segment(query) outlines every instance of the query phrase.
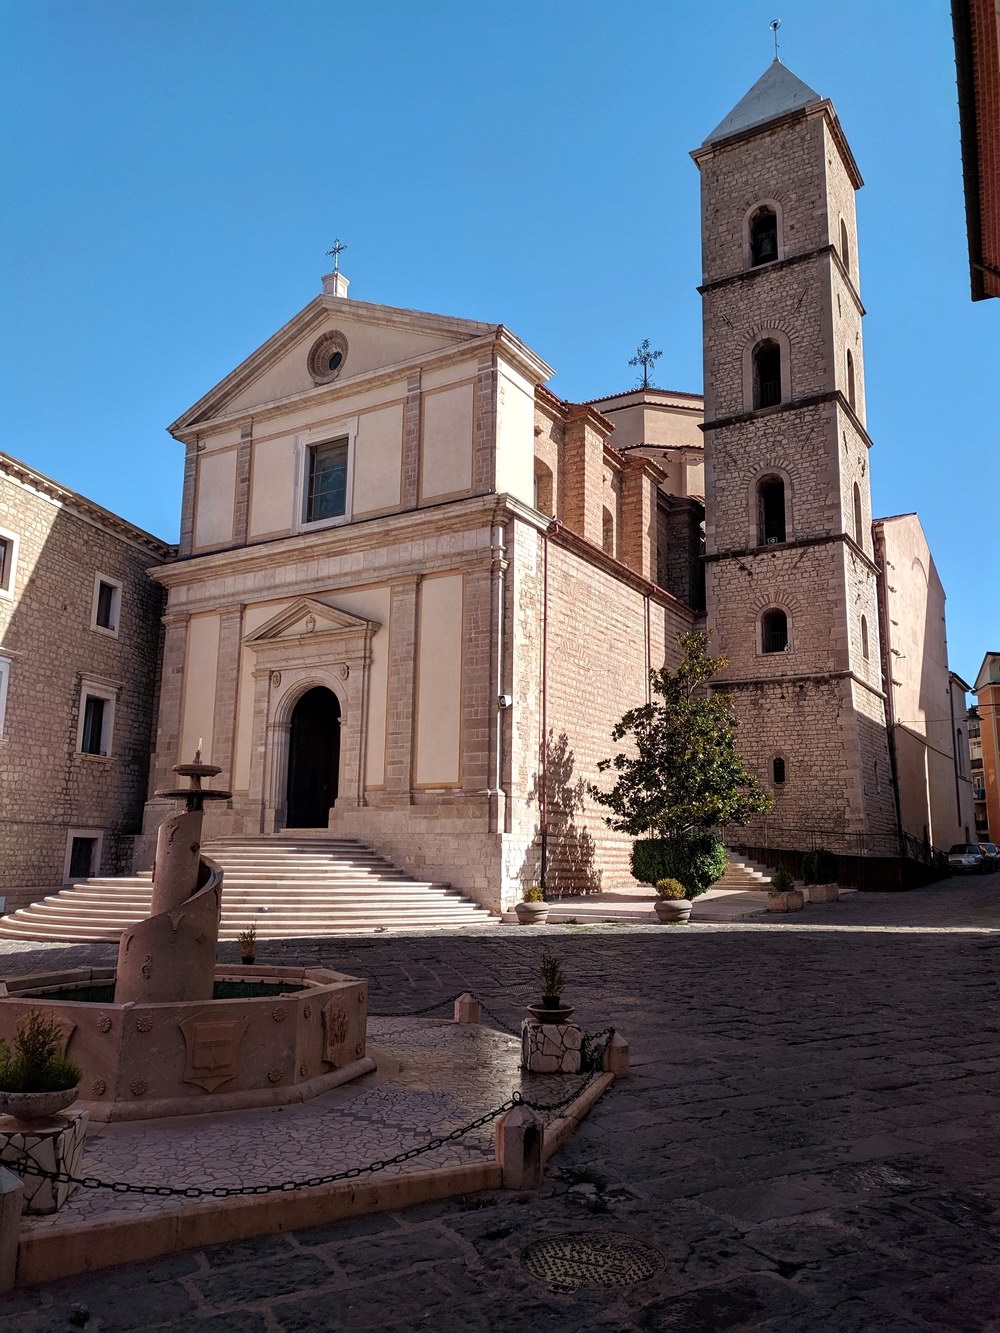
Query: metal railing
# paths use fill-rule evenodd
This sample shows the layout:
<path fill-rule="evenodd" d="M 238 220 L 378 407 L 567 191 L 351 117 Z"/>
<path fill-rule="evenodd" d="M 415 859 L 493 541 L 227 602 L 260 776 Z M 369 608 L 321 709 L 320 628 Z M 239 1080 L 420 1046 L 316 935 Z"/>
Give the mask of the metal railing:
<path fill-rule="evenodd" d="M 781 386 L 779 380 L 761 380 L 758 384 L 755 407 L 763 408 L 779 404 L 781 400 Z"/>

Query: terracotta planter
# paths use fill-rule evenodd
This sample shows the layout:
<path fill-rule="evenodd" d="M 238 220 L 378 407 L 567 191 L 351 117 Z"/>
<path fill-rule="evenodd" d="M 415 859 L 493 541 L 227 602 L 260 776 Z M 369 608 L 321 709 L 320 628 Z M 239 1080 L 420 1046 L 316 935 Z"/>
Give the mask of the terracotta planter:
<path fill-rule="evenodd" d="M 561 1024 L 566 1022 L 574 1011 L 574 1006 L 562 1005 L 559 1001 L 559 997 L 543 997 L 541 1004 L 529 1005 L 529 1012 L 540 1022 L 544 1024 Z"/>
<path fill-rule="evenodd" d="M 523 925 L 540 925 L 546 923 L 549 912 L 549 903 L 544 902 L 521 902 L 516 904 L 514 909 L 519 923 Z"/>
<path fill-rule="evenodd" d="M 9 1115 L 21 1123 L 30 1124 L 35 1121 L 48 1120 L 62 1112 L 76 1100 L 79 1092 L 79 1084 L 69 1089 L 32 1093 L 0 1091 L 0 1114 Z"/>
<path fill-rule="evenodd" d="M 788 912 L 801 910 L 804 905 L 804 894 L 799 890 L 794 889 L 786 891 L 770 891 L 768 897 L 768 912 Z"/>
<path fill-rule="evenodd" d="M 693 906 L 692 901 L 685 898 L 675 899 L 657 898 L 654 904 L 654 911 L 659 921 L 664 924 L 686 924 L 689 920 Z"/>
<path fill-rule="evenodd" d="M 837 883 L 820 884 L 806 885 L 805 892 L 810 903 L 825 903 L 839 901 L 839 887 Z"/>

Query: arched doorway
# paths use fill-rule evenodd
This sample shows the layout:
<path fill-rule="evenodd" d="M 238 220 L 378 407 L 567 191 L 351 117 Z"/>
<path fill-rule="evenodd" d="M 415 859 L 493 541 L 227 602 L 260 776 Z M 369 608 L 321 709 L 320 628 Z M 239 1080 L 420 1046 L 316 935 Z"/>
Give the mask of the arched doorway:
<path fill-rule="evenodd" d="M 341 710 L 337 696 L 329 689 L 318 685 L 304 693 L 294 707 L 290 722 L 288 765 L 286 826 L 290 828 L 321 828 L 328 826 L 329 810 L 337 800 L 339 771 Z"/>

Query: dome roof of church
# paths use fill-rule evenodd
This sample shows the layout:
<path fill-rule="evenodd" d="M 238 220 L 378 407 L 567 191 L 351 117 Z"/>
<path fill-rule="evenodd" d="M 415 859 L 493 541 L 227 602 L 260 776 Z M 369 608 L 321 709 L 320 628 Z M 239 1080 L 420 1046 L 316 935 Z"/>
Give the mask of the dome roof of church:
<path fill-rule="evenodd" d="M 775 58 L 766 71 L 702 143 L 708 145 L 761 124 L 822 99 L 820 95 L 791 72 L 779 59 Z"/>

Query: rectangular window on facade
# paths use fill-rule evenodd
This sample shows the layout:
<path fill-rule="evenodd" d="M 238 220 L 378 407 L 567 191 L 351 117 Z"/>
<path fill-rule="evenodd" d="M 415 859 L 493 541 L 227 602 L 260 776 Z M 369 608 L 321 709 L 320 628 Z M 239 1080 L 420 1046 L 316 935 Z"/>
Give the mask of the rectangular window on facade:
<path fill-rule="evenodd" d="M 308 470 L 304 521 L 310 523 L 342 517 L 346 514 L 348 461 L 348 440 L 342 439 L 310 446 L 308 450 Z"/>
<path fill-rule="evenodd" d="M 0 529 L 0 597 L 13 598 L 15 583 L 18 543 L 17 535 L 4 529 Z"/>
<path fill-rule="evenodd" d="M 80 714 L 77 749 L 79 753 L 93 756 L 110 757 L 112 753 L 115 695 L 114 690 L 84 681 L 81 691 Z"/>
<path fill-rule="evenodd" d="M 122 584 L 118 581 L 98 573 L 95 577 L 91 628 L 117 636 L 121 601 Z"/>
<path fill-rule="evenodd" d="M 8 686 L 10 667 L 10 660 L 0 656 L 0 737 L 4 736 Z"/>

